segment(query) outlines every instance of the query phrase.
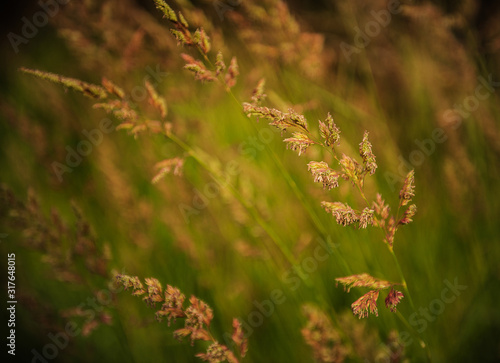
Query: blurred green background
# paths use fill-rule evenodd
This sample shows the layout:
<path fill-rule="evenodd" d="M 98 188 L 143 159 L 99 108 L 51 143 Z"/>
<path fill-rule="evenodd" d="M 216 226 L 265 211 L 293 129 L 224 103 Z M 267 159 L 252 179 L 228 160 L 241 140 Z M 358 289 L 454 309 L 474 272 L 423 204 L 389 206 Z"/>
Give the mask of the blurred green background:
<path fill-rule="evenodd" d="M 393 13 L 387 2 L 338 1 L 300 2 L 181 1 L 171 6 L 181 9 L 193 28 L 203 26 L 212 40 L 212 58 L 221 49 L 227 62 L 236 55 L 241 72 L 231 97 L 219 84 L 199 84 L 183 67 L 181 52 L 152 1 L 74 1 L 62 6 L 15 52 L 8 34 L 23 36 L 23 16 L 30 21 L 41 8 L 37 2 L 5 12 L 0 79 L 0 180 L 3 184 L 0 211 L 2 282 L 7 285 L 7 254 L 16 253 L 17 336 L 16 359 L 27 362 L 53 342 L 48 335 L 62 332 L 69 320 L 83 330 L 47 361 L 194 362 L 207 345 L 176 341 L 171 334 L 183 324 L 156 323 L 153 310 L 127 291 L 114 293 L 112 300 L 91 309 L 91 299 L 108 290 L 113 270 L 142 278 L 154 277 L 206 302 L 215 310 L 211 333 L 222 341 L 235 316 L 248 323 L 249 315 L 278 288 L 287 299 L 249 335 L 247 362 L 313 362 L 313 355 L 300 334 L 307 321 L 300 308 L 310 302 L 324 311 L 342 333 L 343 341 L 352 352 L 346 361 L 389 362 L 384 347 L 391 331 L 414 333 L 379 300 L 379 316 L 359 320 L 350 312 L 350 304 L 365 292 L 355 288 L 348 294 L 335 285 L 334 278 L 362 272 L 397 282 L 399 274 L 378 230 L 341 227 L 320 206 L 321 200 L 359 203 L 359 197 L 347 182 L 329 192 L 322 190 L 307 171 L 308 160 L 329 160 L 322 150 L 312 148 L 300 156 L 285 147 L 280 134 L 263 122 L 245 117 L 238 102 L 249 101 L 259 78 L 266 77 L 267 105 L 286 111 L 290 106 L 305 115 L 314 131 L 330 111 L 342 132 L 341 152 L 356 154 L 364 130 L 368 130 L 379 168 L 364 186 L 372 200 L 378 191 L 394 207 L 409 163 L 415 170 L 417 216 L 396 234 L 395 250 L 417 309 L 417 316 L 404 298 L 397 311 L 415 327 L 421 327 L 434 362 L 500 361 L 499 261 L 500 141 L 499 125 L 500 37 L 500 10 L 494 1 L 400 2 Z M 122 87 L 146 119 L 159 117 L 142 97 L 146 75 L 167 102 L 174 133 L 192 147 L 212 169 L 220 170 L 252 209 L 245 209 L 227 187 L 211 195 L 212 176 L 199 163 L 164 137 L 146 132 L 135 138 L 123 131 L 102 132 L 102 141 L 59 179 L 54 171 L 54 162 L 65 164 L 69 149 L 75 150 L 86 137 L 83 131 L 95 130 L 106 117 L 116 126 L 120 121 L 93 107 L 93 100 L 17 71 L 19 67 L 35 68 L 99 84 L 104 76 Z M 156 161 L 186 155 L 183 177 L 169 175 L 153 186 Z M 289 279 L 298 275 L 275 246 L 268 232 L 280 240 L 309 275 L 295 287 Z M 334 249 L 328 259 L 306 267 L 320 239 Z M 426 352 L 414 341 L 405 348 L 405 358 L 412 362 L 426 361 Z M 442 303 L 446 281 L 465 286 L 451 303 Z M 195 207 L 201 192 L 208 202 L 185 219 L 185 206 Z M 72 204 L 80 210 L 86 223 L 72 211 Z M 28 193 L 38 199 L 39 207 L 28 201 Z M 236 173 L 228 173 L 228 165 L 238 165 Z"/>

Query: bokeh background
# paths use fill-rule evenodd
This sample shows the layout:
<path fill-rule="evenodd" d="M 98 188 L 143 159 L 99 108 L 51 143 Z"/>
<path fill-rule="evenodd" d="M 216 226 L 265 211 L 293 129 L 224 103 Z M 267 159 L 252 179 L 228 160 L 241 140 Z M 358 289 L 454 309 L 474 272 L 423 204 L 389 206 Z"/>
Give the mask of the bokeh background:
<path fill-rule="evenodd" d="M 307 161 L 328 158 L 315 148 L 300 156 L 284 147 L 280 133 L 243 115 L 239 102 L 248 101 L 259 78 L 266 77 L 267 106 L 303 112 L 314 130 L 330 111 L 342 132 L 342 152 L 355 154 L 364 131 L 368 129 L 379 169 L 366 183 L 367 194 L 382 193 L 391 206 L 397 206 L 401 180 L 410 166 L 415 169 L 417 216 L 396 235 L 395 249 L 419 314 L 414 319 L 426 321 L 423 333 L 434 362 L 500 361 L 499 263 L 500 141 L 500 5 L 494 1 L 287 1 L 179 1 L 170 5 L 181 10 L 194 28 L 202 25 L 212 39 L 213 57 L 219 49 L 227 59 L 237 56 L 241 75 L 231 97 L 217 84 L 200 84 L 186 71 L 176 43 L 152 1 L 71 1 L 55 10 L 48 23 L 14 50 L 8 34 L 23 36 L 23 17 L 30 22 L 42 6 L 34 1 L 3 9 L 0 84 L 0 146 L 2 194 L 0 213 L 2 284 L 7 285 L 7 253 L 16 253 L 17 361 L 30 362 L 70 320 L 83 330 L 48 362 L 193 362 L 206 345 L 175 341 L 171 333 L 183 323 L 156 323 L 153 310 L 127 291 L 114 293 L 111 300 L 92 309 L 91 300 L 108 287 L 114 271 L 158 279 L 206 301 L 214 310 L 212 333 L 220 339 L 230 330 L 233 316 L 247 321 L 250 313 L 276 289 L 283 290 L 286 300 L 250 334 L 247 362 L 313 362 L 313 354 L 300 333 L 306 322 L 301 306 L 312 303 L 328 315 L 351 353 L 346 361 L 389 361 L 384 347 L 393 332 L 412 331 L 379 300 L 379 316 L 359 320 L 350 312 L 350 304 L 364 292 L 353 290 L 348 294 L 335 285 L 335 277 L 364 272 L 396 282 L 400 277 L 378 231 L 342 228 L 319 206 L 322 200 L 356 203 L 359 198 L 347 183 L 327 193 L 307 172 Z M 93 100 L 19 72 L 19 67 L 40 69 L 98 84 L 104 76 L 121 86 L 132 97 L 139 94 L 147 74 L 167 101 L 173 130 L 214 169 L 220 171 L 299 262 L 311 257 L 320 238 L 336 248 L 293 292 L 286 278 L 295 271 L 281 256 L 260 223 L 225 187 L 187 219 L 183 207 L 193 207 L 213 180 L 209 172 L 164 137 L 146 132 L 135 138 L 124 131 L 105 132 L 101 142 L 60 180 L 54 171 L 54 162 L 64 164 L 68 153 L 108 116 L 116 127 L 120 121 L 93 107 Z M 183 177 L 169 175 L 153 186 L 156 161 L 186 155 Z M 424 315 L 439 305 L 447 281 L 466 287 L 437 314 Z M 425 351 L 415 342 L 404 348 L 404 356 L 391 361 L 426 361 Z M 151 119 L 159 117 L 147 102 L 137 99 L 137 108 Z M 404 298 L 397 311 L 408 321 L 414 312 Z M 238 173 L 226 173 L 230 161 L 238 165 Z"/>

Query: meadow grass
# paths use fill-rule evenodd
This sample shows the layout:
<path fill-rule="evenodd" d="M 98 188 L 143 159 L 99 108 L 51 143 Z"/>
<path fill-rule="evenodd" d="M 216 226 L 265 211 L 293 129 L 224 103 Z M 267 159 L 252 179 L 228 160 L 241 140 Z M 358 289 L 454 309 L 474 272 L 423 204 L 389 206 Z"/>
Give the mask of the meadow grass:
<path fill-rule="evenodd" d="M 498 112 L 496 89 L 459 126 L 445 112 L 455 104 L 465 102 L 478 86 L 477 75 L 498 79 L 498 70 L 489 58 L 473 59 L 475 37 L 462 43 L 438 23 L 449 16 L 434 5 L 409 6 L 348 63 L 340 50 L 327 48 L 340 41 L 326 37 L 324 49 L 311 46 L 325 39 L 300 29 L 307 17 L 291 16 L 283 2 L 241 4 L 226 12 L 222 23 L 210 4 L 197 8 L 181 0 L 175 6 L 175 19 L 169 9 L 163 20 L 150 3 L 150 12 L 126 1 L 101 4 L 69 4 L 54 20 L 53 27 L 33 40 L 20 58 L 7 59 L 7 71 L 3 74 L 0 134 L 2 144 L 2 182 L 14 194 L 2 193 L 1 231 L 8 234 L 0 249 L 18 256 L 19 356 L 31 360 L 33 348 L 40 352 L 51 341 L 47 334 L 62 332 L 68 320 L 84 330 L 59 351 L 56 361 L 195 361 L 215 341 L 232 348 L 232 356 L 216 348 L 204 359 L 257 362 L 347 361 L 493 361 L 498 358 L 496 333 L 500 323 L 495 300 L 498 295 Z M 181 342 L 171 335 L 193 316 L 178 312 L 177 322 L 157 324 L 154 314 L 163 307 L 156 279 L 140 296 L 155 296 L 154 310 L 111 283 L 118 275 L 157 279 L 164 289 L 169 284 L 187 296 L 182 312 L 189 306 L 190 295 L 204 301 L 214 312 L 206 335 L 197 328 Z M 398 229 L 393 245 L 384 242 L 387 230 L 381 233 L 375 225 L 365 229 L 339 225 L 348 224 L 344 212 L 327 213 L 320 202 L 345 202 L 358 211 L 369 208 L 380 192 L 394 214 L 414 203 L 419 207 L 413 222 Z M 414 150 L 420 150 L 414 140 L 428 139 L 437 127 L 444 130 L 446 139 L 414 166 L 415 194 L 411 203 L 402 206 L 400 192 L 409 171 L 402 173 L 400 156 L 408 160 Z M 22 67 L 56 73 L 100 85 L 103 76 L 122 88 L 125 96 L 104 81 L 102 87 L 108 98 L 97 100 L 83 87 L 85 96 L 16 70 Z M 95 130 L 108 117 L 113 128 L 61 181 L 54 171 L 54 162 L 65 163 L 68 147 L 75 149 L 85 137 L 81 130 Z M 399 289 L 405 296 L 394 311 L 385 308 L 383 291 L 378 302 L 378 314 L 359 320 L 350 305 L 369 290 L 382 287 Z M 329 8 L 331 17 L 350 30 L 356 24 L 362 28 L 371 16 L 356 6 Z M 324 143 L 304 149 L 304 139 L 285 134 L 267 124 L 294 126 L 300 117 L 290 117 L 289 108 L 306 117 L 310 135 L 299 121 L 298 129 L 308 140 Z M 307 163 L 324 160 L 338 175 L 338 188 L 322 188 L 325 176 L 311 175 Z M 112 301 L 91 310 L 97 313 L 92 319 L 74 309 L 103 290 L 113 290 Z M 27 189 L 38 199 L 40 219 L 29 217 L 21 224 L 18 215 L 24 211 L 17 201 L 27 204 Z M 248 351 L 242 358 L 241 341 L 235 346 L 225 336 L 233 334 L 234 318 L 238 318 L 248 339 Z M 168 28 L 172 25 L 183 42 L 200 27 L 193 51 L 177 45 Z M 351 177 L 343 181 L 342 174 L 350 174 L 338 163 L 344 152 L 365 167 L 351 169 Z M 267 97 L 260 104 L 252 100 L 253 90 L 262 77 Z M 268 317 L 256 306 L 273 300 L 273 290 L 282 292 Z M 336 279 L 352 275 L 358 284 L 348 295 Z M 436 27 L 405 30 L 403 20 L 417 28 L 423 20 L 417 14 L 426 11 L 428 22 Z M 366 129 L 370 143 L 364 162 L 358 151 Z M 442 290 L 457 281 L 462 288 L 454 300 Z M 182 175 L 172 175 L 178 162 L 155 165 L 163 160 L 183 159 Z M 334 123 L 340 129 L 341 145 L 328 141 Z M 103 274 L 89 268 L 92 258 L 103 258 Z M 158 66 L 165 76 L 144 81 L 149 70 Z M 91 227 L 83 234 L 81 218 L 72 211 L 73 202 Z M 371 174 L 372 151 L 378 167 L 361 185 L 358 174 Z M 107 103 L 115 108 L 109 115 L 94 103 Z M 58 233 L 54 210 L 67 227 Z M 219 49 L 224 54 L 225 68 L 216 62 Z M 218 82 L 200 82 L 194 78 L 218 78 Z M 183 25 L 177 11 L 181 10 L 190 26 Z M 261 113 L 258 123 L 246 113 Z M 265 120 L 266 111 L 280 116 Z M 55 28 L 66 42 L 56 41 Z M 454 52 L 449 49 L 450 42 L 460 47 Z M 231 59 L 237 57 L 239 76 Z"/>

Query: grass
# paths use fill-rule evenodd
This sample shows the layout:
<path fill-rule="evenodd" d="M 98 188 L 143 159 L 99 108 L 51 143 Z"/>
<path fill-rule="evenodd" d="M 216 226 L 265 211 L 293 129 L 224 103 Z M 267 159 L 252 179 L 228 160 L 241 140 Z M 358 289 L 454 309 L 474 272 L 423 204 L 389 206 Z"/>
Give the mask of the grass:
<path fill-rule="evenodd" d="M 43 354 L 52 334 L 63 332 L 68 321 L 92 331 L 69 339 L 66 347 L 59 349 L 55 361 L 160 361 L 193 362 L 196 354 L 205 353 L 210 341 L 177 341 L 171 333 L 183 327 L 182 318 L 170 326 L 154 321 L 161 302 L 151 309 L 137 297 L 110 285 L 114 273 L 158 279 L 162 286 L 171 285 L 206 302 L 214 312 L 208 330 L 212 339 L 233 348 L 223 333 L 233 334 L 233 318 L 238 318 L 248 339 L 248 350 L 241 362 L 341 361 L 379 361 L 389 356 L 388 346 L 393 348 L 392 361 L 495 361 L 499 318 L 496 307 L 498 272 L 498 150 L 497 139 L 498 95 L 495 89 L 455 130 L 446 122 L 445 111 L 473 96 L 478 76 L 499 75 L 490 55 L 476 53 L 474 28 L 466 23 L 467 42 L 460 42 L 450 30 L 437 25 L 450 15 L 429 4 L 407 7 L 401 16 L 413 26 L 407 31 L 398 17 L 349 64 L 338 49 L 339 41 L 353 41 L 349 34 L 353 19 L 362 28 L 370 18 L 358 7 L 327 9 L 340 28 L 324 33 L 326 45 L 322 51 L 303 51 L 308 40 L 282 4 L 269 4 L 269 17 L 255 5 L 241 4 L 221 22 L 209 5 L 199 10 L 181 2 L 174 8 L 183 10 L 192 31 L 204 25 L 213 49 L 189 52 L 193 58 L 203 60 L 208 72 L 214 68 L 217 51 L 222 49 L 227 67 L 232 57 L 237 56 L 240 75 L 202 84 L 186 71 L 179 53 L 189 51 L 174 44 L 168 21 L 127 1 L 104 28 L 100 16 L 119 5 L 112 0 L 104 6 L 70 5 L 16 57 L 6 57 L 2 75 L 0 179 L 20 201 L 25 202 L 28 188 L 38 198 L 43 222 L 22 224 L 15 218 L 13 200 L 3 198 L 0 216 L 3 255 L 16 253 L 17 349 L 20 358 L 31 361 L 34 349 Z M 306 117 L 315 142 L 321 141 L 317 120 L 324 122 L 329 111 L 342 134 L 337 159 L 344 153 L 363 163 L 357 149 L 366 129 L 378 167 L 374 175 L 366 177 L 363 189 L 370 203 L 380 192 L 395 213 L 400 203 L 399 192 L 408 171 L 400 172 L 401 157 L 409 160 L 418 140 L 429 139 L 436 128 L 442 128 L 448 138 L 420 163 L 415 163 L 415 204 L 419 207 L 413 222 L 398 229 L 392 251 L 377 228 L 357 229 L 341 226 L 320 206 L 322 201 L 347 203 L 357 209 L 365 203 L 351 183 L 340 179 L 338 188 L 325 191 L 308 170 L 307 162 L 325 160 L 333 170 L 344 172 L 326 146 L 311 146 L 299 156 L 281 141 L 292 136 L 271 128 L 264 116 L 257 122 L 243 113 L 242 102 L 251 100 L 253 88 L 263 76 L 266 80 L 264 105 L 285 112 L 290 107 Z M 102 75 L 119 85 L 132 100 L 138 116 L 135 126 L 148 119 L 172 124 L 171 132 L 133 129 L 112 131 L 59 182 L 53 170 L 53 162 L 65 163 L 68 147 L 75 149 L 85 138 L 81 130 L 93 130 L 107 116 L 115 127 L 125 120 L 92 107 L 94 100 L 17 71 L 19 67 L 37 68 L 100 85 Z M 365 272 L 384 281 L 407 284 L 396 314 L 384 307 L 385 292 L 378 299 L 378 314 L 360 320 L 351 313 L 351 304 L 368 291 L 366 287 L 344 292 L 336 279 Z M 169 74 L 153 86 L 169 107 L 164 119 L 159 106 L 133 96 L 146 91 L 144 78 L 156 65 Z M 156 162 L 176 157 L 184 158 L 183 176 L 166 175 L 153 185 Z M 97 57 L 75 37 L 62 42 L 54 30 L 67 28 L 101 46 L 103 56 Z M 320 29 L 327 24 L 307 22 L 314 10 L 294 14 L 302 28 Z M 434 23 L 437 34 L 420 24 L 414 13 L 425 9 L 433 10 L 428 25 Z M 99 291 L 112 291 L 112 301 L 89 308 L 88 298 L 99 298 Z M 104 276 L 91 272 L 90 257 L 105 257 Z M 90 227 L 89 234 L 82 232 L 82 221 L 72 213 L 71 203 L 77 204 Z M 57 235 L 51 214 L 56 209 L 68 232 Z M 442 292 L 456 281 L 463 287 L 455 296 Z M 27 231 L 53 231 L 55 244 L 45 232 L 37 239 Z M 258 309 L 276 299 L 269 317 Z M 142 21 L 142 31 L 136 21 L 126 23 L 127 13 Z M 338 357 L 320 355 L 322 346 L 335 346 L 327 352 Z M 388 182 L 387 171 L 399 177 L 395 183 Z M 63 281 L 71 271 L 80 281 Z M 67 312 L 82 304 L 85 312 Z M 457 44 L 459 51 L 451 52 L 447 44 Z M 399 343 L 392 344 L 394 331 L 399 334 Z M 425 350 L 417 343 L 421 339 L 427 343 Z"/>

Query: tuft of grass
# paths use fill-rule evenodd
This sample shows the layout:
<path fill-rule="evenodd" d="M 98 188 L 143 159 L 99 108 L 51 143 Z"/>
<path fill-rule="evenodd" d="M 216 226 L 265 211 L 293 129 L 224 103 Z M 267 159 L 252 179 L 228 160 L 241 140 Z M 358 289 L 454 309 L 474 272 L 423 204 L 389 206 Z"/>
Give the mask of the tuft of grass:
<path fill-rule="evenodd" d="M 0 232 L 2 252 L 15 253 L 24 270 L 19 273 L 21 316 L 19 328 L 40 353 L 49 342 L 47 333 L 64 332 L 64 323 L 73 322 L 79 331 L 58 354 L 61 361 L 91 360 L 100 357 L 123 361 L 173 360 L 238 361 L 439 361 L 474 356 L 491 362 L 499 319 L 494 312 L 498 227 L 494 218 L 498 213 L 498 126 L 498 96 L 494 86 L 472 112 L 457 111 L 454 105 L 470 106 L 481 77 L 496 79 L 497 70 L 477 50 L 481 35 L 475 32 L 470 8 L 445 9 L 433 4 L 402 4 L 376 36 L 347 57 L 343 49 L 379 15 L 389 10 L 379 2 L 364 6 L 335 4 L 301 5 L 276 0 L 195 6 L 184 2 L 153 1 L 158 11 L 151 14 L 128 1 L 110 1 L 103 3 L 70 3 L 51 22 L 66 44 L 54 62 L 27 51 L 11 64 L 22 71 L 5 75 L 0 104 L 3 180 Z M 53 49 L 63 43 L 53 43 L 49 35 L 30 40 Z M 122 288 L 144 298 L 146 306 L 124 296 Z M 63 87 L 41 86 L 32 76 Z M 18 197 L 31 188 L 27 203 Z M 181 341 L 189 335 L 193 348 Z M 456 345 L 448 340 L 459 331 Z M 191 296 L 188 308 L 182 291 Z M 387 309 L 379 309 L 381 294 Z M 88 96 L 82 102 L 73 92 Z M 156 276 L 143 281 L 134 276 Z M 340 283 L 349 295 L 335 288 Z M 154 317 L 169 323 L 154 324 Z"/>

